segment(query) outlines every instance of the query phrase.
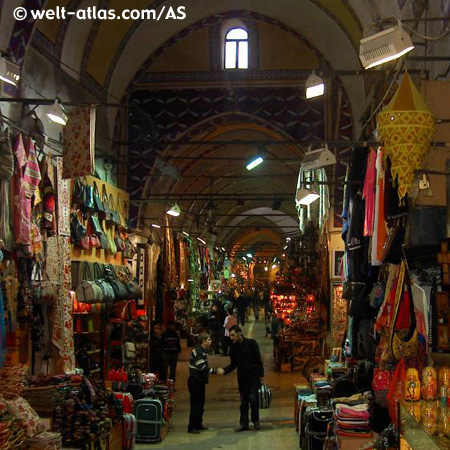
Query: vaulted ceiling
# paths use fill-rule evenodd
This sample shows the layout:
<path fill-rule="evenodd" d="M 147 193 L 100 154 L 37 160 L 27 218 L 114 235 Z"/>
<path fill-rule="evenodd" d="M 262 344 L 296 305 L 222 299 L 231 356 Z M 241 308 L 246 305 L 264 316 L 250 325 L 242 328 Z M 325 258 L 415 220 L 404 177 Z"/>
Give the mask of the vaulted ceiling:
<path fill-rule="evenodd" d="M 124 9 L 164 8 L 186 6 L 186 19 L 120 21 L 63 19 L 15 22 L 12 18 L 13 9 L 22 4 L 22 0 L 3 0 L 0 23 L 0 48 L 9 48 L 14 59 L 23 66 L 24 93 L 31 96 L 35 92 L 77 100 L 82 88 L 88 98 L 114 103 L 132 100 L 142 114 L 151 118 L 150 122 L 139 121 L 139 112 L 130 123 L 126 183 L 134 202 L 134 211 L 147 225 L 154 221 L 162 222 L 168 203 L 178 200 L 184 213 L 174 224 L 179 230 L 187 229 L 191 232 L 212 231 L 216 241 L 234 249 L 247 244 L 281 245 L 286 234 L 296 230 L 296 213 L 293 201 L 299 164 L 305 149 L 301 141 L 319 140 L 331 135 L 339 140 L 359 137 L 360 121 L 372 96 L 373 76 L 342 75 L 342 71 L 358 71 L 362 69 L 358 58 L 359 41 L 373 24 L 394 16 L 409 19 L 449 15 L 450 6 L 448 0 L 287 0 L 188 0 L 182 1 L 146 0 L 28 0 L 22 5 L 29 9 L 64 7 L 69 11 L 91 7 L 115 9 L 118 13 Z M 214 34 L 223 21 L 237 17 L 254 28 L 259 40 L 254 49 L 260 56 L 260 64 L 245 75 L 225 74 L 216 67 L 217 57 L 214 53 Z M 341 74 L 334 78 L 333 87 L 340 95 L 330 96 L 328 105 L 316 101 L 310 105 L 296 99 L 307 75 L 314 67 Z M 268 161 L 253 174 L 245 172 L 244 161 L 261 149 L 253 144 L 239 145 L 236 141 L 267 141 Z M 102 134 L 116 141 L 117 108 L 106 108 L 101 126 Z M 437 54 L 447 55 L 450 50 L 449 40 L 445 39 L 427 46 L 418 46 L 412 55 Z M 426 69 L 436 76 L 448 77 L 447 61 L 428 62 Z M 180 174 L 181 178 L 175 179 L 157 168 L 157 161 L 162 161 Z M 430 22 L 425 31 L 436 35 L 443 31 L 444 22 Z M 161 140 L 156 147 L 145 136 L 153 133 L 155 126 Z M 423 63 L 411 60 L 410 68 L 424 68 Z M 40 61 L 45 70 L 36 71 L 36 61 Z M 330 119 L 330 106 L 339 105 Z M 190 141 L 203 140 L 201 145 Z"/>

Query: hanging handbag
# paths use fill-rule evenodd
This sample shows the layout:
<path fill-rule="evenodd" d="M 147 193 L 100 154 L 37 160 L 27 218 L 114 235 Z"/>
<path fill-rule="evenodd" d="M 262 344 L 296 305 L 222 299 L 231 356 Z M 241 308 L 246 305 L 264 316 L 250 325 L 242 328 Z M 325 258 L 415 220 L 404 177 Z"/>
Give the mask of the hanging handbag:
<path fill-rule="evenodd" d="M 405 238 L 406 230 L 402 219 L 398 219 L 394 225 L 389 229 L 385 242 L 383 246 L 382 257 L 382 261 L 385 262 L 395 264 L 400 264 L 403 256 L 402 246 Z"/>
<path fill-rule="evenodd" d="M 131 242 L 129 238 L 125 239 L 125 249 L 123 253 L 124 258 L 129 259 L 133 259 L 135 255 L 135 247 L 133 243 Z"/>
<path fill-rule="evenodd" d="M 115 257 L 117 254 L 118 249 L 114 239 L 113 240 L 112 234 L 112 230 L 109 230 L 107 233 L 108 247 L 107 253 Z"/>
<path fill-rule="evenodd" d="M 124 252 L 126 248 L 125 243 L 121 236 L 120 237 L 120 233 L 117 229 L 116 231 L 116 235 L 114 239 L 117 249 L 117 252 Z"/>
<path fill-rule="evenodd" d="M 105 184 L 103 184 L 102 187 L 102 198 L 104 209 L 104 219 L 107 223 L 111 222 L 111 211 L 109 203 L 109 199 L 107 193 Z"/>
<path fill-rule="evenodd" d="M 80 247 L 84 248 L 80 241 L 86 236 L 86 229 L 79 219 L 76 213 L 71 214 L 71 221 L 70 225 L 71 233 L 71 239 L 74 244 Z"/>
<path fill-rule="evenodd" d="M 78 286 L 76 290 L 76 295 L 78 302 L 91 303 L 95 303 L 102 302 L 104 297 L 102 290 L 98 285 L 98 284 L 93 281 L 88 262 L 83 262 L 83 280 Z"/>
<path fill-rule="evenodd" d="M 104 277 L 108 282 L 111 286 L 113 288 L 114 292 L 115 301 L 120 301 L 128 299 L 128 292 L 125 285 L 120 281 L 117 278 L 116 274 L 112 265 L 105 265 L 104 270 Z"/>
<path fill-rule="evenodd" d="M 109 284 L 107 280 L 102 277 L 102 272 L 98 263 L 94 263 L 93 267 L 94 271 L 94 277 L 97 284 L 101 289 L 103 293 L 103 299 L 105 303 L 110 303 L 114 302 L 115 298 L 115 294 L 113 289 L 111 285 Z"/>
<path fill-rule="evenodd" d="M 104 216 L 105 210 L 102 200 L 99 193 L 98 187 L 96 182 L 94 180 L 93 187 L 93 198 L 94 210 L 98 213 L 100 217 Z"/>
<path fill-rule="evenodd" d="M 132 275 L 127 265 L 126 269 L 128 277 L 128 281 L 126 282 L 126 286 L 128 293 L 129 297 L 127 298 L 137 300 L 142 298 L 142 290 L 139 284 L 132 279 Z"/>
<path fill-rule="evenodd" d="M 119 215 L 117 209 L 117 207 L 114 201 L 114 198 L 112 194 L 110 194 L 109 197 L 109 204 L 110 210 L 111 222 L 115 225 L 120 226 L 120 222 Z"/>
<path fill-rule="evenodd" d="M 397 361 L 403 358 L 406 359 L 413 356 L 417 353 L 419 342 L 413 300 L 411 293 L 410 279 L 404 259 L 401 263 L 395 301 L 393 318 L 391 326 L 391 337 L 390 344 L 392 357 Z M 396 330 L 396 323 L 399 317 L 399 312 L 402 299 L 404 294 L 409 295 L 409 300 L 410 324 L 409 328 L 406 332 Z"/>

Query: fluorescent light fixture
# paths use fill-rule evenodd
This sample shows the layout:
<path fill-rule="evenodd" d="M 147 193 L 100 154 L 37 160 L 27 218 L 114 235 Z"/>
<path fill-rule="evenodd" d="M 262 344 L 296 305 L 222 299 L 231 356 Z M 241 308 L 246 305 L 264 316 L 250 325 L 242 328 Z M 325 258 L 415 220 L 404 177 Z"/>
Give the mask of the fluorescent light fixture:
<path fill-rule="evenodd" d="M 191 278 L 190 278 L 186 281 L 191 282 L 195 281 Z"/>
<path fill-rule="evenodd" d="M 6 83 L 16 86 L 19 82 L 20 78 L 20 67 L 0 55 L 0 79 Z"/>
<path fill-rule="evenodd" d="M 267 266 L 265 266 L 264 269 L 266 272 L 269 270 Z"/>
<path fill-rule="evenodd" d="M 286 246 L 284 246 L 283 250 L 284 248 L 284 250 L 288 248 L 287 244 Z"/>
<path fill-rule="evenodd" d="M 225 252 L 227 250 L 223 247 L 220 248 Z"/>
<path fill-rule="evenodd" d="M 300 205 L 309 205 L 318 199 L 320 196 L 318 193 L 313 190 L 305 188 L 300 188 L 297 190 L 296 197 L 296 202 Z"/>
<path fill-rule="evenodd" d="M 359 57 L 365 69 L 369 69 L 399 58 L 414 49 L 410 35 L 404 30 L 399 19 L 396 26 L 385 30 L 363 39 L 360 42 Z"/>
<path fill-rule="evenodd" d="M 183 230 L 182 232 L 185 236 L 189 237 L 189 234 L 187 232 Z"/>
<path fill-rule="evenodd" d="M 206 243 L 202 238 L 198 237 L 197 236 L 197 240 L 198 240 L 205 245 L 206 245 Z"/>
<path fill-rule="evenodd" d="M 291 240 L 291 238 L 290 237 L 286 237 L 286 242 L 290 242 Z"/>
<path fill-rule="evenodd" d="M 214 248 L 216 249 L 214 250 L 219 251 L 219 248 L 217 247 Z"/>
<path fill-rule="evenodd" d="M 154 228 L 159 229 L 161 228 L 161 226 L 155 223 L 153 223 L 150 225 Z"/>
<path fill-rule="evenodd" d="M 58 99 L 55 99 L 54 103 L 47 108 L 46 114 L 49 119 L 53 122 L 64 126 L 67 124 L 68 119 Z"/>
<path fill-rule="evenodd" d="M 167 214 L 173 216 L 173 217 L 177 217 L 180 216 L 181 212 L 181 210 L 178 204 L 176 202 L 167 212 Z"/>
<path fill-rule="evenodd" d="M 231 275 L 232 278 L 235 278 L 236 276 L 233 272 Z"/>
<path fill-rule="evenodd" d="M 252 258 L 254 256 L 250 253 L 246 253 L 248 254 L 246 255 L 248 258 Z"/>
<path fill-rule="evenodd" d="M 246 261 L 247 261 L 247 258 L 244 256 L 241 258 Z"/>
<path fill-rule="evenodd" d="M 325 147 L 314 150 L 310 150 L 305 154 L 301 163 L 301 169 L 304 171 L 312 170 L 324 167 L 330 165 L 336 164 L 337 161 L 335 156 L 329 149 L 327 144 L 325 144 Z"/>
<path fill-rule="evenodd" d="M 314 73 L 310 74 L 305 83 L 306 93 L 306 98 L 308 99 L 313 98 L 324 95 L 324 89 L 325 87 L 323 79 Z"/>
<path fill-rule="evenodd" d="M 258 155 L 257 157 L 253 159 L 247 164 L 246 169 L 249 171 L 253 169 L 259 165 L 264 161 L 263 157 Z"/>

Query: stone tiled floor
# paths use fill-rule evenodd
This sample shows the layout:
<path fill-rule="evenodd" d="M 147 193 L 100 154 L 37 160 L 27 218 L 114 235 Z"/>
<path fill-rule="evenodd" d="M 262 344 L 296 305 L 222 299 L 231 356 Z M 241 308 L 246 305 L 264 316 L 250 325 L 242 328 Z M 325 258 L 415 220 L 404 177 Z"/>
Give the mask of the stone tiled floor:
<path fill-rule="evenodd" d="M 275 371 L 272 354 L 272 342 L 269 337 L 264 337 L 264 323 L 251 321 L 244 328 L 244 336 L 256 339 L 260 346 L 266 373 L 265 379 L 273 391 L 273 401 L 269 409 L 260 411 L 262 430 L 257 432 L 252 430 L 247 432 L 235 433 L 234 428 L 238 425 L 239 415 L 239 398 L 236 371 L 222 377 L 212 375 L 206 391 L 206 401 L 204 419 L 204 425 L 210 428 L 199 435 L 194 435 L 186 433 L 189 410 L 189 395 L 187 387 L 188 359 L 191 349 L 185 349 L 182 354 L 177 368 L 176 409 L 172 418 L 171 429 L 165 440 L 158 444 L 137 444 L 136 450 L 142 450 L 151 446 L 168 449 L 205 450 L 221 449 L 225 450 L 234 449 L 240 450 L 267 449 L 275 450 L 280 449 L 298 449 L 298 436 L 296 432 L 293 418 L 294 406 L 294 392 L 293 384 L 304 381 L 300 373 L 285 372 L 281 373 Z M 229 362 L 229 358 L 217 355 L 209 357 L 210 365 L 214 367 L 226 366 Z"/>

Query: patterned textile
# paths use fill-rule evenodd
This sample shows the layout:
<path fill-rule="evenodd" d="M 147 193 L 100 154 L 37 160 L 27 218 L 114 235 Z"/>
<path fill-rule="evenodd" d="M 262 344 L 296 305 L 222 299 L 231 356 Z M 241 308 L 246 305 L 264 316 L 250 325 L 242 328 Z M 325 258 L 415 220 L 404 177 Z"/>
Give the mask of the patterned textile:
<path fill-rule="evenodd" d="M 28 198 L 33 197 L 36 193 L 41 179 L 41 175 L 36 153 L 34 143 L 31 139 L 28 139 L 27 144 L 27 163 L 25 169 L 23 178 L 25 193 Z"/>
<path fill-rule="evenodd" d="M 428 152 L 431 139 L 435 131 L 435 118 L 407 73 L 405 75 L 401 84 L 392 100 L 378 116 L 377 120 L 379 137 L 385 146 L 385 152 L 392 162 L 391 170 L 394 180 L 397 176 L 399 200 L 401 200 L 411 188 L 415 178 L 414 170 L 419 169 Z"/>
<path fill-rule="evenodd" d="M 29 437 L 35 436 L 41 432 L 45 431 L 45 425 L 34 410 L 31 407 L 26 400 L 21 397 L 17 397 L 17 398 L 13 400 L 7 401 L 7 408 L 9 413 L 17 419 L 23 422 L 25 429 L 26 436 Z"/>
<path fill-rule="evenodd" d="M 147 282 L 146 291 L 148 294 L 152 305 L 155 299 L 156 291 L 157 263 L 161 250 L 160 246 L 154 243 L 146 246 L 147 254 L 147 269 L 146 284 Z"/>
<path fill-rule="evenodd" d="M 63 179 L 63 159 L 57 157 L 56 164 L 57 192 L 57 197 L 58 199 L 57 206 L 58 236 L 70 236 L 70 195 L 71 183 L 68 179 Z"/>
<path fill-rule="evenodd" d="M 345 333 L 347 326 L 347 301 L 342 298 L 343 289 L 341 285 L 333 286 L 333 314 L 331 319 L 332 339 L 332 348 L 341 347 Z"/>
<path fill-rule="evenodd" d="M 185 286 L 185 288 L 187 284 L 186 269 L 186 249 L 185 244 L 183 240 L 179 240 L 179 259 L 180 263 L 179 280 L 180 285 Z"/>
<path fill-rule="evenodd" d="M 5 248 L 11 250 L 13 246 L 13 237 L 11 228 L 10 213 L 10 183 L 0 179 L 0 239 L 4 241 Z"/>
<path fill-rule="evenodd" d="M 73 329 L 73 300 L 74 292 L 70 291 L 71 283 L 71 268 L 70 263 L 71 259 L 71 247 L 68 238 L 64 237 L 52 237 L 51 250 L 48 251 L 48 255 L 52 260 L 50 268 L 51 277 L 54 277 L 54 263 L 55 259 L 59 260 L 57 275 L 57 299 L 53 306 L 53 311 L 52 322 L 53 326 L 52 331 L 52 341 L 59 351 L 62 362 L 62 366 L 64 373 L 73 373 L 75 368 L 74 344 Z M 55 278 L 50 278 L 53 283 Z"/>
<path fill-rule="evenodd" d="M 95 170 L 95 120 L 96 116 L 94 108 L 79 108 L 69 113 L 69 120 L 63 131 L 64 141 L 63 166 L 63 178 L 74 178 L 94 174 Z"/>
<path fill-rule="evenodd" d="M 175 256 L 175 252 L 174 241 L 173 237 L 172 228 L 169 223 L 169 220 L 166 216 L 165 221 L 165 238 L 166 242 L 165 249 L 167 249 L 165 261 L 166 265 L 165 269 L 167 286 L 172 287 L 177 286 L 177 280 L 176 276 L 177 274 Z"/>
<path fill-rule="evenodd" d="M 364 232 L 364 236 L 372 236 L 373 232 L 375 205 L 376 179 L 377 175 L 376 168 L 376 162 L 377 154 L 375 150 L 371 149 L 369 154 L 364 182 L 363 193 L 363 198 L 365 201 L 365 211 Z"/>
<path fill-rule="evenodd" d="M 14 175 L 12 180 L 13 184 L 13 203 L 12 207 L 13 225 L 14 240 L 16 244 L 22 244 L 28 247 L 30 246 L 30 234 L 31 212 L 31 199 L 26 196 L 24 177 L 24 173 L 28 162 L 22 137 L 19 133 L 16 139 L 14 147 L 14 153 L 16 160 L 16 166 Z"/>

